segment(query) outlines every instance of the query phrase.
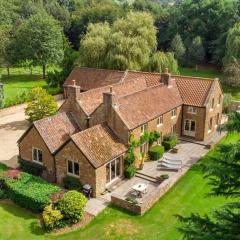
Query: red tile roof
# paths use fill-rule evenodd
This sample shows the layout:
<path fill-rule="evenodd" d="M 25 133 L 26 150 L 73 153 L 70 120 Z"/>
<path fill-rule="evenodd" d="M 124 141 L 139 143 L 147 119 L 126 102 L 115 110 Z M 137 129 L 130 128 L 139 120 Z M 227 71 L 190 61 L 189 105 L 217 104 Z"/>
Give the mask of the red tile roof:
<path fill-rule="evenodd" d="M 76 85 L 80 86 L 82 90 L 86 90 L 85 91 L 106 86 L 120 82 L 122 78 L 124 75 L 124 71 L 112 70 L 105 69 L 85 68 L 75 67 L 70 74 L 66 80 L 64 84 L 64 86 L 72 85 L 74 80 L 76 81 Z"/>
<path fill-rule="evenodd" d="M 71 113 L 58 113 L 58 114 L 39 120 L 34 122 L 33 124 L 48 147 L 51 153 L 55 153 L 70 137 L 73 134 L 79 131 L 80 131 L 79 125 L 77 124 L 75 116 Z"/>
<path fill-rule="evenodd" d="M 121 155 L 127 151 L 127 147 L 121 143 L 114 133 L 108 128 L 106 124 L 100 124 L 92 127 L 76 134 L 71 137 L 72 140 L 95 168 L 97 168 L 108 162 L 113 159 Z"/>
<path fill-rule="evenodd" d="M 187 105 L 191 105 L 195 106 L 200 107 L 204 106 L 205 102 L 210 90 L 213 83 L 213 79 L 208 79 L 191 77 L 179 76 L 172 76 L 176 81 L 178 88 L 183 100 L 183 103 Z"/>
<path fill-rule="evenodd" d="M 160 85 L 148 88 L 142 91 L 137 92 L 127 96 L 122 97 L 116 100 L 115 110 L 120 117 L 129 129 L 133 129 L 140 125 L 149 121 L 155 118 L 164 113 L 165 113 L 182 104 L 182 99 L 179 92 L 177 87 L 175 81 L 172 81 L 172 86 L 168 87 L 162 84 Z"/>
<path fill-rule="evenodd" d="M 81 93 L 78 102 L 81 107 L 86 114 L 89 115 L 100 106 L 100 105 L 103 101 L 103 92 L 109 92 L 110 90 L 110 86 L 106 86 L 108 87 L 104 87 L 87 91 L 88 92 Z M 143 78 L 137 78 L 139 79 L 134 79 L 127 81 L 126 81 L 112 85 L 112 90 L 117 96 L 121 96 L 130 94 L 147 88 L 146 80 Z"/>

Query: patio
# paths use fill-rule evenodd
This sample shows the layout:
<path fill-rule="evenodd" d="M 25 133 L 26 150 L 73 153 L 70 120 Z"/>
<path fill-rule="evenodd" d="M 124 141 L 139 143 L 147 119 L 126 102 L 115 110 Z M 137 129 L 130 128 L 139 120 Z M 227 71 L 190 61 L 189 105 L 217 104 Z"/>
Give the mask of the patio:
<path fill-rule="evenodd" d="M 182 141 L 177 145 L 178 153 L 168 153 L 168 155 L 177 156 L 182 159 L 182 169 L 178 171 L 174 171 L 170 170 L 162 169 L 160 161 L 153 161 L 145 162 L 143 170 L 139 170 L 135 176 L 135 177 L 129 180 L 125 181 L 119 186 L 111 192 L 111 202 L 116 205 L 138 214 L 142 215 L 170 189 L 191 167 L 194 164 L 210 150 L 206 146 L 207 144 L 196 142 Z M 136 197 L 133 195 L 134 191 L 132 187 L 137 184 L 147 184 L 147 192 L 140 197 Z M 212 136 L 212 142 L 217 143 L 224 137 L 225 133 L 220 134 L 218 133 Z M 167 174 L 169 178 L 160 183 L 157 178 L 161 176 Z M 136 202 L 129 201 L 129 197 L 135 201 L 136 199 Z"/>

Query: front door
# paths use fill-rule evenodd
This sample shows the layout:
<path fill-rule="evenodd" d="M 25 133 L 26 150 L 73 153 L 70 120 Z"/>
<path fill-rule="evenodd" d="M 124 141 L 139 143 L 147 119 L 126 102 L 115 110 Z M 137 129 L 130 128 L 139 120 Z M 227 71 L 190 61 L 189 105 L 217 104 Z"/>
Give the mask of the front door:
<path fill-rule="evenodd" d="M 119 157 L 106 164 L 106 182 L 107 184 L 111 183 L 115 180 L 119 178 L 121 175 L 121 157 Z"/>
<path fill-rule="evenodd" d="M 195 120 L 186 119 L 184 122 L 184 135 L 188 136 L 195 137 L 196 128 L 196 124 Z"/>

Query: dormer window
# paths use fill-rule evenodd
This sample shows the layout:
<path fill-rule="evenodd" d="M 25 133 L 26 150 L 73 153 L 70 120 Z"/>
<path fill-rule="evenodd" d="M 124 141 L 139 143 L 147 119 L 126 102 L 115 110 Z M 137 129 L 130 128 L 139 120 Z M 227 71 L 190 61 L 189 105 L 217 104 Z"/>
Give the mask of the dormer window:
<path fill-rule="evenodd" d="M 171 113 L 171 118 L 175 118 L 177 114 L 176 108 L 172 110 Z"/>
<path fill-rule="evenodd" d="M 147 131 L 147 124 L 143 124 L 141 127 L 141 135 L 145 134 L 143 133 Z"/>
<path fill-rule="evenodd" d="M 195 107 L 189 106 L 187 112 L 191 114 L 196 114 L 197 112 L 197 108 Z"/>
<path fill-rule="evenodd" d="M 163 116 L 161 116 L 157 118 L 157 127 L 160 127 L 163 123 Z"/>

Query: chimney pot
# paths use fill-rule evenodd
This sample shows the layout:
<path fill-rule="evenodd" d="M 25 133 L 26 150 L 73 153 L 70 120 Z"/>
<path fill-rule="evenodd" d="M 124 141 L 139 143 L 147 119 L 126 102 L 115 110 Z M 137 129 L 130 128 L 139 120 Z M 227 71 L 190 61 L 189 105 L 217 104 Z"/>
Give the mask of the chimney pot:
<path fill-rule="evenodd" d="M 76 84 L 76 80 L 72 80 L 73 84 L 74 87 Z"/>

